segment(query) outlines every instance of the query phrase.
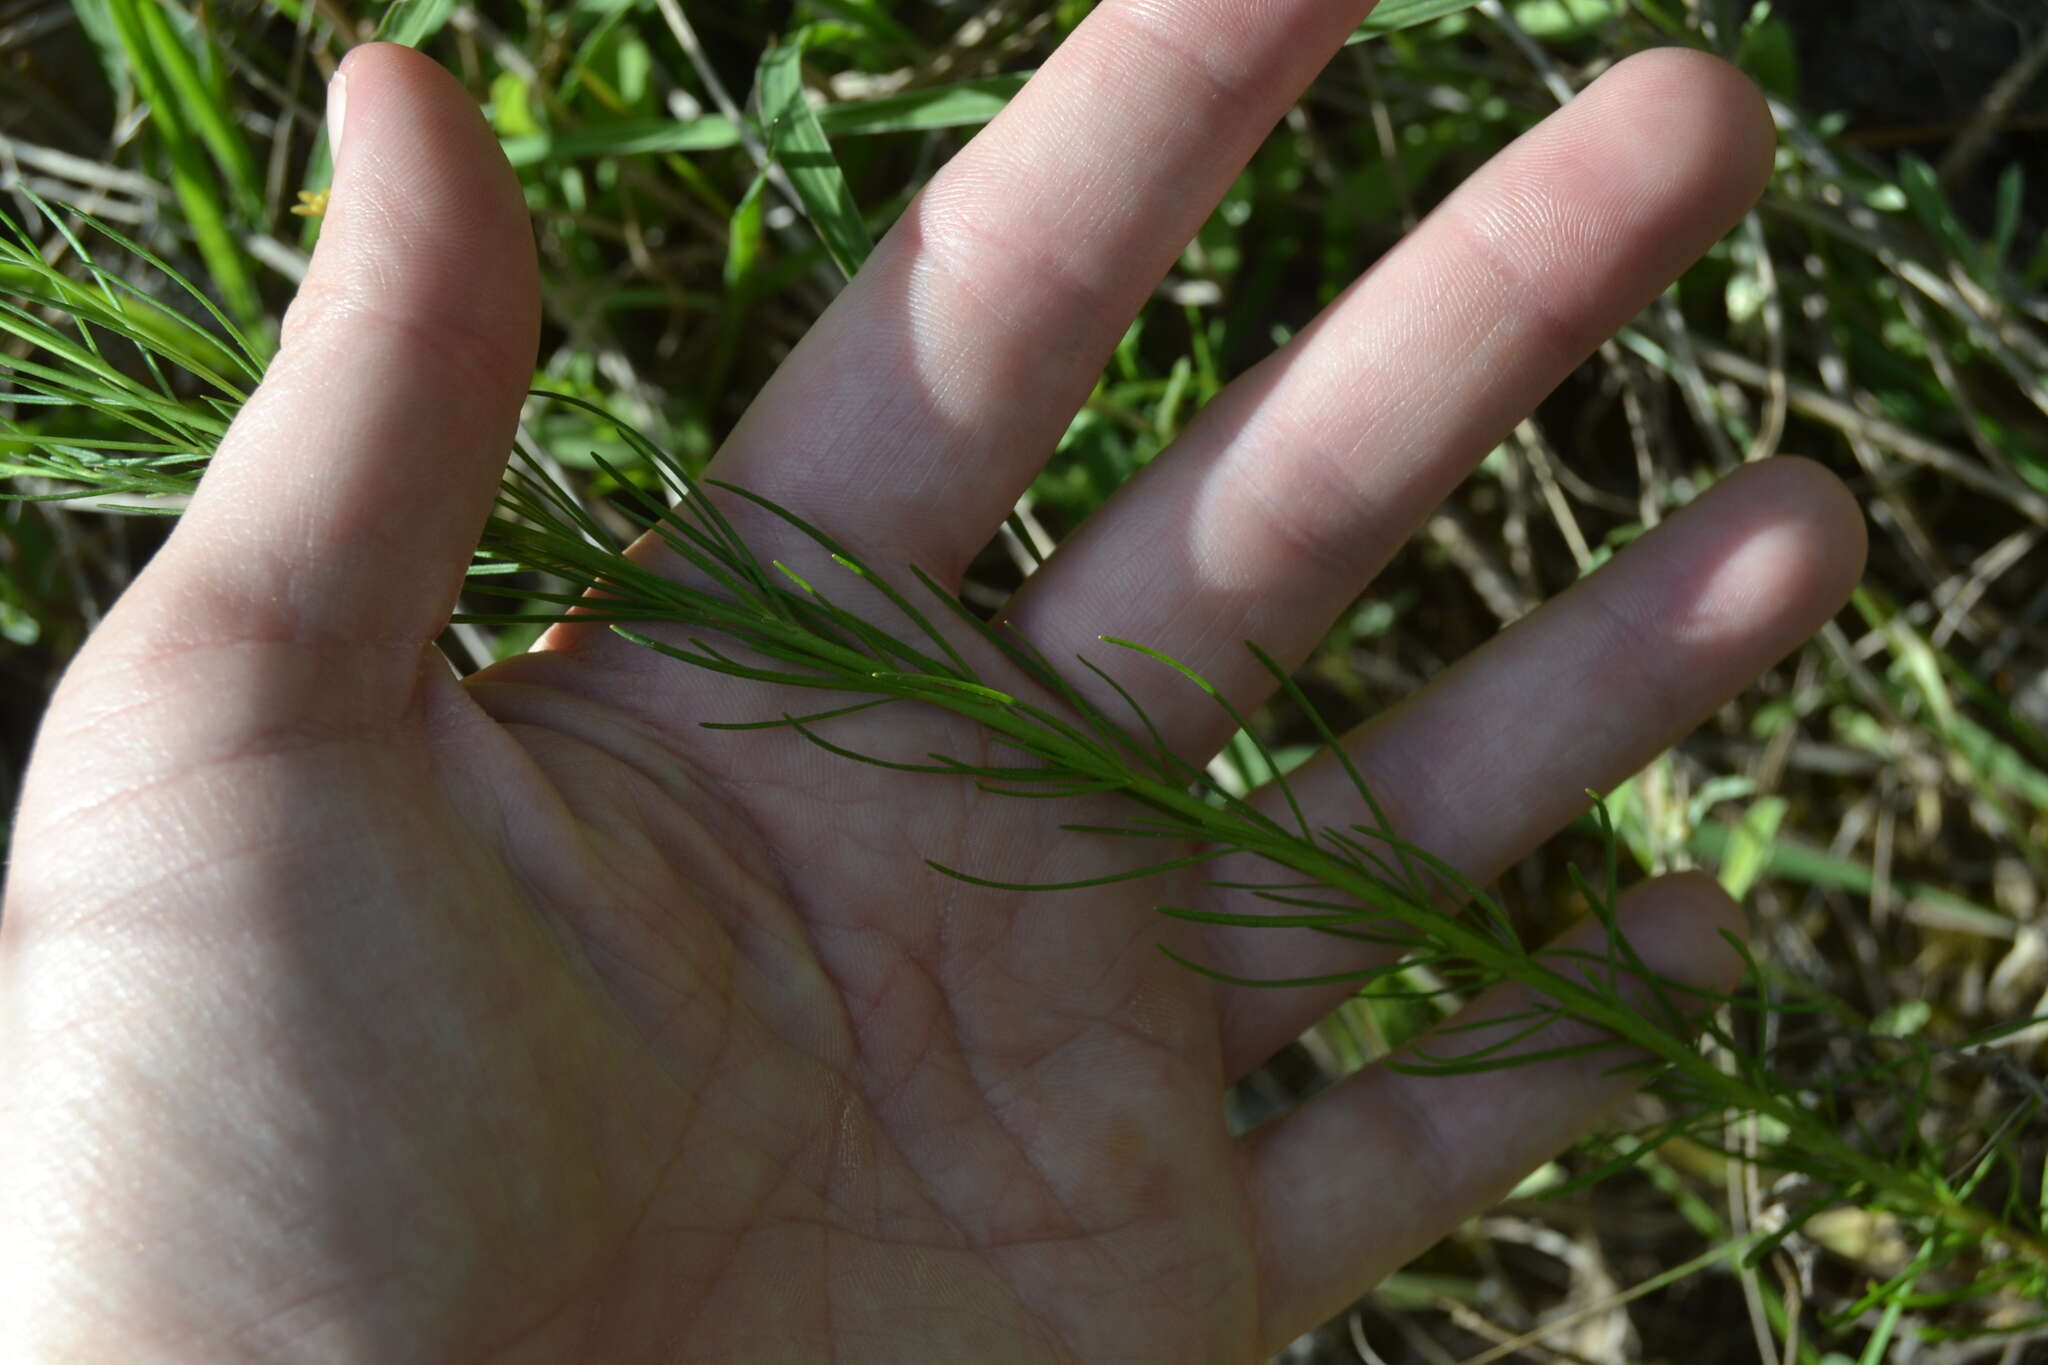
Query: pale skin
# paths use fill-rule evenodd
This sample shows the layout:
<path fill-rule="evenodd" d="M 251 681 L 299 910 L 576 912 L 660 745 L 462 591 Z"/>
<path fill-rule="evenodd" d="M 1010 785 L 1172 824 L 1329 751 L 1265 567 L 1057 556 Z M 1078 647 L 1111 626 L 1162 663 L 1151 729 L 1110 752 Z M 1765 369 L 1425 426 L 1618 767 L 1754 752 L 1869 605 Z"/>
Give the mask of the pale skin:
<path fill-rule="evenodd" d="M 924 857 L 1010 880 L 1071 880 L 1129 864 L 1131 851 L 1054 830 L 1080 814 L 846 763 L 785 734 L 715 734 L 697 721 L 759 719 L 786 703 L 586 629 L 556 629 L 536 652 L 458 682 L 432 648 L 487 510 L 537 348 L 536 258 L 517 187 L 465 93 L 417 53 L 376 45 L 350 54 L 335 197 L 278 361 L 221 449 L 186 519 L 78 658 L 47 714 L 17 823 L 0 949 L 0 1353 L 21 1361 L 1254 1361 L 1341 1308 L 1588 1126 L 1622 1087 L 1599 1063 L 1440 1080 L 1372 1069 L 1241 1139 L 1225 1131 L 1222 1091 L 1332 1006 L 1331 992 L 1223 990 L 1164 959 L 1159 943 L 1248 976 L 1298 975 L 1357 962 L 1317 936 L 1175 926 L 1150 907 L 1218 901 L 1196 878 L 1047 897 L 976 891 L 924 871 Z M 1008 617 L 1056 659 L 1087 651 L 1116 669 L 1190 758 L 1217 747 L 1228 722 L 1167 672 L 1104 657 L 1098 633 L 1138 638 L 1203 669 L 1248 708 L 1269 685 L 1239 642 L 1297 661 L 1424 515 L 1567 371 L 1743 215 L 1769 174 L 1769 118 L 1743 78 L 1696 53 L 1632 59 L 1498 160 L 1283 353 L 1243 378 L 1023 589 Z M 756 403 L 715 470 L 823 524 L 875 564 L 956 579 L 1048 454 L 1126 324 L 1245 159 L 1361 13 L 1317 0 L 1108 0 L 1006 113 L 947 167 Z M 1795 647 L 1837 608 L 1861 570 L 1862 522 L 1845 491 L 1816 466 L 1789 460 L 1748 469 L 1347 742 L 1408 838 L 1490 878 Z M 1671 971 L 1724 981 L 1734 909 L 1699 876 L 1638 886 L 1624 911 L 1642 950 Z M 882 753 L 979 752 L 963 721 L 898 707 L 836 723 L 835 740 Z M 1302 784 L 1322 819 L 1362 818 L 1327 762 Z M 765 554 L 801 550 L 753 520 Z"/>

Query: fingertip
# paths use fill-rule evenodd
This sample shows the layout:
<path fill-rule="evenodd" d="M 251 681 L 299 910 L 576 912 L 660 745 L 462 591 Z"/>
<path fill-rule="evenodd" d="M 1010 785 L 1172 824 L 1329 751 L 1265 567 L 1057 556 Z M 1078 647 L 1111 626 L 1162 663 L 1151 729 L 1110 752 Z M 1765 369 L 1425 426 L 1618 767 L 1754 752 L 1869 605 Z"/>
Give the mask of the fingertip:
<path fill-rule="evenodd" d="M 1616 64 L 1586 91 L 1623 106 L 1630 133 L 1668 173 L 1684 177 L 1696 209 L 1724 221 L 1736 220 L 1760 199 L 1775 169 L 1777 134 L 1774 118 L 1760 88 L 1738 68 L 1710 54 L 1684 47 L 1665 47 L 1636 54 Z"/>
<path fill-rule="evenodd" d="M 1726 574 L 1735 591 L 1764 605 L 1775 601 L 1778 612 L 1802 641 L 1843 607 L 1862 578 L 1869 543 L 1863 513 L 1855 497 L 1835 475 L 1817 462 L 1796 456 L 1782 456 L 1740 469 L 1715 491 L 1737 504 L 1732 510 L 1744 543 L 1730 556 Z"/>
<path fill-rule="evenodd" d="M 1526 1020 L 1551 1008 L 1528 987 L 1504 984 L 1471 1003 L 1439 1030 L 1409 1044 L 1408 1054 L 1437 1066 L 1462 1057 L 1481 1063 L 1461 1074 L 1419 1076 L 1383 1062 L 1361 1072 L 1245 1138 L 1264 1243 L 1263 1287 L 1270 1341 L 1277 1344 L 1327 1315 L 1472 1214 L 1499 1200 L 1522 1176 L 1569 1145 L 1644 1079 L 1633 1061 L 1649 1059 L 1602 1027 L 1578 1020 L 1548 1019 L 1532 1037 Z M 1653 983 L 1614 959 L 1608 925 L 1589 917 L 1549 945 L 1546 963 L 1603 991 L 1618 989 L 1649 1021 L 1649 1032 L 1688 1029 L 1665 1013 L 1663 1001 L 1695 1019 L 1742 976 L 1744 960 L 1724 935 L 1740 931 L 1740 912 L 1711 876 L 1680 872 L 1638 885 L 1622 895 L 1618 910 L 1629 947 L 1658 980 Z M 1312 1175 L 1318 1197 L 1310 1202 L 1299 1196 Z M 1390 1168 L 1404 1173 L 1398 1182 L 1383 1178 Z"/>
<path fill-rule="evenodd" d="M 1719 57 L 1690 47 L 1668 46 L 1637 53 L 1616 64 L 1604 79 L 1640 82 L 1648 88 L 1633 92 L 1650 109 L 1664 109 L 1717 136 L 1731 184 L 1748 188 L 1751 199 L 1761 194 L 1774 170 L 1777 139 L 1775 119 L 1763 91 L 1744 71 Z"/>
<path fill-rule="evenodd" d="M 1618 614 L 1731 691 L 1798 648 L 1840 610 L 1860 580 L 1867 546 L 1861 514 L 1853 497 L 1828 470 L 1804 459 L 1782 457 L 1743 468 L 1723 479 L 1633 549 L 1623 572 L 1604 571 L 1584 585 Z"/>
<path fill-rule="evenodd" d="M 428 81 L 442 81 L 459 90 L 460 86 L 453 75 L 439 62 L 417 49 L 405 44 L 383 40 L 374 40 L 354 45 L 337 64 L 337 75 L 363 70 L 389 70 L 403 73 L 408 71 Z"/>
<path fill-rule="evenodd" d="M 347 101 L 352 73 L 368 64 L 364 79 L 372 79 L 378 67 L 390 67 L 403 78 L 408 66 L 416 70 L 413 78 L 430 83 L 452 82 L 453 78 L 438 63 L 409 47 L 385 41 L 374 41 L 357 45 L 344 54 L 327 85 L 326 120 L 330 160 L 338 166 L 346 123 Z"/>
<path fill-rule="evenodd" d="M 1821 590 L 1840 607 L 1861 580 L 1868 555 L 1868 524 L 1860 502 L 1844 482 L 1822 463 L 1800 455 L 1783 455 L 1750 467 L 1750 477 L 1770 481 L 1771 496 L 1804 520 L 1814 541 L 1816 557 L 1827 572 L 1822 577 Z"/>
<path fill-rule="evenodd" d="M 1521 286 L 1521 310 L 1555 320 L 1555 352 L 1575 362 L 1635 316 L 1752 211 L 1771 174 L 1777 134 L 1757 87 L 1738 71 L 1717 59 L 1684 49 L 1659 49 L 1621 61 L 1456 192 L 1437 218 L 1465 229 L 1453 250 Z M 1426 228 L 1407 247 L 1433 241 Z"/>
<path fill-rule="evenodd" d="M 398 302 L 413 317 L 460 319 L 513 369 L 521 390 L 529 377 L 539 328 L 537 256 L 521 187 L 475 101 L 454 75 L 432 59 L 403 45 L 371 42 L 346 55 L 329 86 L 328 118 L 336 175 L 307 289 L 315 305 L 294 314 L 318 313 L 323 302 L 366 303 L 376 312 Z"/>
<path fill-rule="evenodd" d="M 1710 873 L 1694 870 L 1669 874 L 1640 884 L 1623 894 L 1619 908 L 1632 943 L 1654 971 L 1673 980 L 1712 990 L 1726 990 L 1739 982 L 1746 969 L 1745 959 L 1729 939 L 1745 937 L 1747 926 L 1742 909 Z"/>

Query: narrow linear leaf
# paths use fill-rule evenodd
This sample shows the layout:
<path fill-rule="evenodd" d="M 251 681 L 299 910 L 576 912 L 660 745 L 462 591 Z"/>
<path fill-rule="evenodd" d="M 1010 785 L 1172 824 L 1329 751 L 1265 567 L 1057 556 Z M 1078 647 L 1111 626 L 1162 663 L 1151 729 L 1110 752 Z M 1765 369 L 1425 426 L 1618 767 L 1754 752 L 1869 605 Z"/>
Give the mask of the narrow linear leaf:
<path fill-rule="evenodd" d="M 980 127 L 993 120 L 1031 77 L 1028 72 L 945 85 L 869 100 L 830 104 L 812 113 L 827 138 Z M 741 145 L 741 130 L 723 115 L 707 114 L 687 120 L 655 119 L 624 120 L 599 127 L 506 137 L 500 143 L 514 167 L 604 157 L 716 151 Z"/>
<path fill-rule="evenodd" d="M 157 65 L 227 185 L 238 212 L 252 225 L 261 221 L 263 210 L 262 174 L 231 109 L 223 105 L 219 92 L 209 86 L 185 40 L 174 29 L 165 6 L 145 2 L 135 10 Z"/>
<path fill-rule="evenodd" d="M 434 36 L 450 21 L 456 8 L 455 0 L 393 0 L 379 25 L 378 39 L 417 48 Z"/>
<path fill-rule="evenodd" d="M 1347 41 L 1347 45 L 1352 45 L 1391 33 L 1423 25 L 1460 13 L 1477 5 L 1480 0 L 1383 0 Z"/>
<path fill-rule="evenodd" d="M 873 249 L 875 244 L 818 118 L 806 95 L 801 78 L 801 59 L 809 31 L 800 29 L 782 44 L 769 50 L 761 60 L 757 78 L 761 114 L 772 155 L 784 168 L 829 255 L 850 280 Z"/>

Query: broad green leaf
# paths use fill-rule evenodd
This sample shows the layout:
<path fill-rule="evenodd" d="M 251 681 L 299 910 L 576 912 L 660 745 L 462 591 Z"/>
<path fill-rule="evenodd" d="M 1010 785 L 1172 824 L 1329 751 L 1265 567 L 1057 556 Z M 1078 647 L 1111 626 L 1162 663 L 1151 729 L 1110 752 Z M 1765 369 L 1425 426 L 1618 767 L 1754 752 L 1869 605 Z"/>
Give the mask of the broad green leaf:
<path fill-rule="evenodd" d="M 801 58 L 807 32 L 800 30 L 787 41 L 764 54 L 757 77 L 761 114 L 772 156 L 786 170 L 829 255 L 848 278 L 852 278 L 875 244 L 832 149 L 828 138 L 806 96 L 801 79 Z"/>

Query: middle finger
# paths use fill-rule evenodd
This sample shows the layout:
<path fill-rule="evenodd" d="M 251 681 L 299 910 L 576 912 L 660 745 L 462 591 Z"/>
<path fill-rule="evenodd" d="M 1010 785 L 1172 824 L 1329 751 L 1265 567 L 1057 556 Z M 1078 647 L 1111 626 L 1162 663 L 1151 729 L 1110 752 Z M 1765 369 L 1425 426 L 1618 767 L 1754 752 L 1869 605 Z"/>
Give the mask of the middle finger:
<path fill-rule="evenodd" d="M 915 563 L 950 585 L 998 529 L 1082 403 L 1134 315 L 1290 103 L 1371 7 L 1367 0 L 1108 0 L 1079 27 L 1007 109 L 931 182 L 850 285 L 779 370 L 730 438 L 712 471 L 810 518 L 877 564 Z"/>
<path fill-rule="evenodd" d="M 1220 395 L 1174 448 L 1101 508 L 1018 593 L 1008 617 L 1055 661 L 1092 655 L 1124 681 L 1168 740 L 1197 762 L 1212 754 L 1232 728 L 1227 713 L 1165 668 L 1137 666 L 1096 642 L 1100 633 L 1132 639 L 1183 660 L 1248 711 L 1273 684 L 1242 644 L 1250 639 L 1292 667 L 1439 500 L 1571 371 L 1729 229 L 1756 200 L 1770 171 L 1775 137 L 1764 102 L 1744 76 L 1709 56 L 1676 49 L 1645 54 L 1620 65 L 1486 167 L 1291 344 Z"/>

